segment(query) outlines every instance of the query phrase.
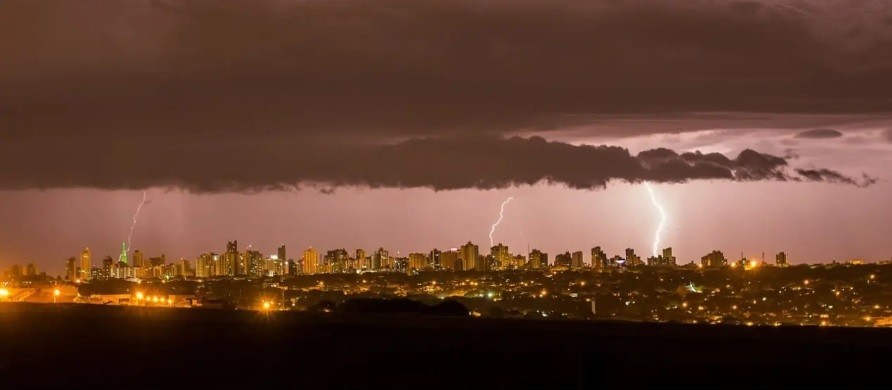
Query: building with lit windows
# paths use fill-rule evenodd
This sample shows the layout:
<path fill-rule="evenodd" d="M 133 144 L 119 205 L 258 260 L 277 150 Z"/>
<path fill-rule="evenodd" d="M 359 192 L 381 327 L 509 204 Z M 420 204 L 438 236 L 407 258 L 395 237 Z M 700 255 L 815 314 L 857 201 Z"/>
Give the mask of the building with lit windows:
<path fill-rule="evenodd" d="M 66 279 L 71 282 L 76 282 L 79 278 L 79 272 L 78 259 L 74 257 L 69 257 L 66 262 Z"/>
<path fill-rule="evenodd" d="M 441 269 L 446 270 L 462 270 L 463 266 L 461 263 L 461 257 L 459 251 L 455 248 L 451 249 L 451 250 L 440 253 L 440 265 Z"/>
<path fill-rule="evenodd" d="M 382 247 L 377 250 L 372 257 L 371 262 L 371 269 L 376 270 L 384 269 L 388 267 L 389 259 L 389 252 Z"/>
<path fill-rule="evenodd" d="M 319 259 L 319 252 L 311 247 L 303 251 L 302 260 L 302 274 L 313 275 L 318 273 Z"/>
<path fill-rule="evenodd" d="M 529 255 L 529 267 L 533 269 L 540 269 L 548 267 L 548 254 L 541 251 L 537 249 L 533 249 Z"/>
<path fill-rule="evenodd" d="M 640 257 L 635 252 L 633 248 L 627 248 L 625 251 L 626 259 L 625 266 L 631 267 L 643 265 L 644 264 Z"/>
<path fill-rule="evenodd" d="M 89 248 L 85 248 L 80 254 L 79 263 L 79 268 L 78 277 L 83 281 L 89 280 L 91 277 L 92 263 L 91 256 L 91 252 Z"/>
<path fill-rule="evenodd" d="M 724 255 L 722 251 L 715 250 L 704 256 L 701 259 L 701 265 L 704 267 L 718 267 L 727 265 L 727 260 Z"/>
<path fill-rule="evenodd" d="M 323 259 L 323 266 L 326 272 L 333 273 L 341 273 L 346 272 L 349 255 L 345 249 L 328 250 Z"/>
<path fill-rule="evenodd" d="M 781 267 L 786 267 L 788 266 L 787 257 L 786 253 L 782 251 L 777 254 L 775 258 L 776 262 L 776 266 Z"/>
<path fill-rule="evenodd" d="M 571 257 L 570 268 L 576 269 L 584 267 L 583 266 L 583 252 L 581 251 L 576 251 L 571 254 Z"/>
<path fill-rule="evenodd" d="M 609 258 L 599 245 L 591 249 L 591 264 L 593 268 L 598 269 L 608 268 L 610 265 Z"/>
<path fill-rule="evenodd" d="M 511 261 L 511 257 L 507 246 L 500 243 L 495 246 L 491 247 L 491 254 L 494 264 L 496 265 L 496 269 L 507 269 Z"/>
<path fill-rule="evenodd" d="M 460 255 L 463 265 L 463 270 L 468 270 L 487 271 L 486 266 L 484 261 L 481 261 L 478 246 L 473 244 L 469 241 L 460 248 Z"/>
<path fill-rule="evenodd" d="M 428 267 L 428 260 L 426 255 L 422 253 L 410 253 L 408 257 L 408 270 L 420 270 L 424 269 Z"/>

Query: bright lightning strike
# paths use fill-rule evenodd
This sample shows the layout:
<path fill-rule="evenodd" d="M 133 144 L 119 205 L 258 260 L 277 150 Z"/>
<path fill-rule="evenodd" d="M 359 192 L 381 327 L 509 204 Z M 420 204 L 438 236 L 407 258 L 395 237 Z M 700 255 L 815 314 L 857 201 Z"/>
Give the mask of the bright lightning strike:
<path fill-rule="evenodd" d="M 135 229 L 141 209 L 147 201 L 147 193 L 144 189 L 142 200 L 138 206 L 132 220 L 132 224 L 129 233 L 127 243 L 127 251 L 131 250 L 131 244 L 133 233 Z"/>
<path fill-rule="evenodd" d="M 652 246 L 652 251 L 654 256 L 659 256 L 659 250 L 661 235 L 667 221 L 667 215 L 662 205 L 658 202 L 656 194 L 649 182 L 644 182 L 644 184 L 649 193 L 652 203 L 656 208 L 661 216 L 660 221 L 654 236 L 654 240 Z"/>
<path fill-rule="evenodd" d="M 513 197 L 508 197 L 501 205 L 501 207 L 499 215 L 500 215 L 498 220 L 491 226 L 491 230 L 489 234 L 490 243 L 490 247 L 494 245 L 493 234 L 496 228 L 501 222 L 503 218 L 504 211 L 506 204 L 513 200 Z"/>

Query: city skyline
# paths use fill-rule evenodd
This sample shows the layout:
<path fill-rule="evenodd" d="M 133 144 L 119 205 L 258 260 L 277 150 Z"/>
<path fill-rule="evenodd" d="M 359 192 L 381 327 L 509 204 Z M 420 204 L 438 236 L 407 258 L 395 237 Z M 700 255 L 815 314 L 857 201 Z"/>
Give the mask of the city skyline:
<path fill-rule="evenodd" d="M 447 248 L 467 240 L 488 244 L 488 234 L 506 194 L 515 194 L 519 191 L 493 191 L 480 193 L 493 203 L 488 213 L 469 213 L 477 223 L 455 219 L 455 224 L 445 222 L 443 214 L 454 215 L 445 210 L 427 215 L 421 207 L 405 214 L 390 215 L 384 212 L 364 211 L 356 208 L 344 210 L 338 203 L 338 192 L 331 194 L 311 193 L 318 203 L 312 206 L 297 204 L 291 208 L 293 221 L 306 220 L 315 214 L 301 215 L 309 208 L 316 207 L 321 220 L 352 220 L 358 214 L 368 221 L 385 219 L 385 224 L 337 224 L 312 223 L 292 234 L 279 234 L 301 223 L 284 221 L 279 210 L 263 207 L 253 210 L 254 219 L 247 212 L 233 211 L 234 220 L 245 221 L 243 226 L 234 229 L 239 234 L 227 234 L 216 224 L 193 234 L 176 228 L 176 224 L 189 225 L 213 216 L 215 208 L 226 209 L 223 205 L 209 204 L 190 221 L 181 219 L 168 220 L 172 212 L 181 211 L 184 206 L 176 204 L 192 195 L 149 189 L 150 201 L 135 231 L 132 250 L 165 253 L 172 258 L 192 258 L 216 241 L 236 237 L 268 252 L 283 243 L 294 246 L 377 248 L 382 245 L 405 253 L 422 251 L 432 247 Z M 596 243 L 617 254 L 627 247 L 634 247 L 641 253 L 649 253 L 659 217 L 642 185 L 623 185 L 622 193 L 610 194 L 614 186 L 602 191 L 576 192 L 553 188 L 526 189 L 540 192 L 531 197 L 515 197 L 507 209 L 502 223 L 494 233 L 494 239 L 515 248 L 531 246 L 553 253 L 565 249 L 581 249 Z M 865 230 L 859 239 L 877 243 L 877 251 L 865 251 L 857 241 L 838 242 L 838 238 L 812 245 L 806 240 L 796 241 L 797 229 L 826 230 L 833 236 L 843 229 L 846 221 L 814 226 L 814 222 L 787 220 L 779 216 L 762 224 L 763 228 L 752 229 L 760 221 L 751 214 L 737 224 L 711 221 L 707 218 L 679 214 L 680 204 L 695 205 L 704 198 L 684 199 L 682 190 L 697 183 L 684 186 L 654 185 L 670 214 L 661 242 L 675 248 L 679 257 L 694 259 L 715 247 L 736 254 L 742 251 L 749 255 L 787 250 L 795 262 L 823 262 L 859 259 L 870 261 L 888 260 L 881 232 Z M 76 229 L 80 237 L 95 236 L 98 230 L 108 241 L 93 239 L 89 241 L 71 237 L 67 248 L 45 246 L 42 236 L 26 237 L 42 255 L 9 257 L 14 242 L 5 245 L 7 256 L 0 260 L 5 265 L 33 262 L 50 270 L 74 248 L 88 246 L 106 254 L 117 254 L 126 235 L 134 208 L 138 205 L 141 193 L 132 192 L 131 204 L 120 201 L 117 208 L 122 221 L 101 220 L 85 221 L 99 229 Z M 229 207 L 262 203 L 254 198 L 278 198 L 276 202 L 300 195 L 283 192 L 257 195 L 222 195 L 217 197 L 231 198 Z M 583 214 L 558 214 L 555 205 L 539 200 L 551 194 L 580 203 Z M 422 193 L 426 201 L 453 197 L 451 204 L 458 210 L 469 210 L 453 193 L 436 193 L 423 190 L 407 190 Z M 572 227 L 585 225 L 586 220 L 598 217 L 619 221 L 605 226 L 592 226 L 591 232 Z M 865 190 L 838 186 L 837 191 L 859 193 Z M 766 202 L 742 207 L 759 210 L 766 206 Z M 611 201 L 621 201 L 625 209 L 614 210 Z M 729 210 L 710 209 L 723 219 Z M 784 185 L 806 187 L 820 184 L 779 183 Z M 728 183 L 728 188 L 754 185 L 745 183 Z M 53 230 L 66 231 L 66 226 L 52 223 Z M 110 229 L 106 222 L 119 223 L 121 229 Z M 744 239 L 735 239 L 741 231 L 750 235 Z M 559 231 L 566 239 L 549 238 Z M 475 237 L 460 232 L 464 230 L 476 231 Z M 81 208 L 76 212 L 86 216 L 89 210 Z M 440 226 L 457 226 L 452 232 Z M 363 195 L 375 190 L 355 190 Z M 108 208 L 108 202 L 102 202 L 101 208 Z M 478 195 L 466 190 L 463 195 Z"/>
<path fill-rule="evenodd" d="M 610 256 L 600 245 L 591 248 L 589 257 L 581 251 L 573 250 L 558 251 L 550 257 L 548 252 L 530 247 L 512 253 L 509 247 L 500 242 L 490 247 L 489 253 L 471 241 L 449 249 L 432 248 L 426 252 L 411 252 L 406 254 L 381 247 L 369 252 L 362 248 L 347 250 L 343 248 L 324 250 L 310 246 L 302 250 L 297 257 L 288 256 L 286 244 L 279 245 L 274 252 L 267 255 L 250 245 L 240 252 L 238 240 L 226 242 L 225 251 L 208 250 L 192 258 L 182 257 L 169 263 L 165 254 L 147 259 L 140 249 L 133 250 L 133 261 L 129 262 L 125 242 L 117 260 L 107 254 L 98 265 L 93 266 L 91 249 L 87 246 L 80 253 L 65 260 L 63 273 L 57 277 L 70 282 L 86 282 L 93 279 L 138 279 L 163 277 L 196 278 L 223 276 L 240 277 L 276 277 L 323 274 L 352 274 L 368 272 L 397 272 L 409 274 L 424 271 L 469 271 L 552 270 L 588 268 L 598 270 L 642 267 L 682 267 L 711 268 L 727 266 L 744 269 L 770 264 L 770 255 L 746 256 L 742 253 L 738 260 L 728 257 L 720 250 L 713 250 L 697 259 L 689 261 L 679 260 L 671 247 L 664 247 L 649 255 L 636 252 L 634 248 L 626 248 L 622 253 Z M 11 265 L 4 275 L 14 278 L 40 275 L 39 267 L 33 263 Z M 787 252 L 781 251 L 774 256 L 774 265 L 784 267 L 795 264 L 789 262 Z M 864 262 L 860 259 L 852 259 L 857 265 Z"/>
<path fill-rule="evenodd" d="M 0 266 L 33 262 L 49 270 L 74 249 L 89 246 L 102 253 L 119 253 L 120 242 L 173 257 L 191 257 L 218 242 L 236 237 L 267 249 L 276 245 L 368 248 L 386 246 L 408 252 L 470 240 L 484 243 L 505 199 L 513 197 L 493 238 L 514 247 L 530 245 L 550 252 L 600 243 L 608 252 L 650 248 L 660 219 L 642 183 L 650 182 L 667 214 L 662 240 L 682 258 L 694 258 L 714 248 L 750 254 L 787 250 L 793 262 L 824 262 L 856 258 L 875 261 L 892 257 L 886 233 L 892 228 L 892 188 L 887 171 L 892 162 L 892 110 L 885 95 L 889 88 L 889 4 L 873 1 L 870 7 L 849 7 L 843 3 L 799 0 L 695 1 L 685 5 L 650 0 L 592 5 L 587 1 L 515 2 L 493 0 L 491 8 L 461 0 L 427 3 L 392 1 L 399 14 L 359 2 L 262 0 L 225 5 L 185 1 L 105 3 L 89 0 L 74 3 L 54 2 L 32 7 L 0 3 L 0 47 L 13 54 L 2 68 L 0 174 Z M 145 190 L 148 198 L 134 227 L 133 218 Z"/>

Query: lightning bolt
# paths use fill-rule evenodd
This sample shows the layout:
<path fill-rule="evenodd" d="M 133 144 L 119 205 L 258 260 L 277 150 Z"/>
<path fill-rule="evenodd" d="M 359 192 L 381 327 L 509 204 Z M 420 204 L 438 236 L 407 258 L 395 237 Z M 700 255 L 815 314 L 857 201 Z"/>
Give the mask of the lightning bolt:
<path fill-rule="evenodd" d="M 491 230 L 489 234 L 490 243 L 490 247 L 494 245 L 493 234 L 497 226 L 499 225 L 503 218 L 504 211 L 506 204 L 513 200 L 513 197 L 508 197 L 501 205 L 499 216 L 499 219 L 491 226 Z"/>
<path fill-rule="evenodd" d="M 147 201 L 147 193 L 144 189 L 142 200 L 138 206 L 133 217 L 127 241 L 127 251 L 131 250 L 131 244 L 133 233 L 135 229 L 141 209 Z"/>
<path fill-rule="evenodd" d="M 654 240 L 652 246 L 652 251 L 654 256 L 659 256 L 660 239 L 666 223 L 667 221 L 667 215 L 662 205 L 658 202 L 656 194 L 649 182 L 643 182 L 649 194 L 652 203 L 658 211 L 661 216 L 660 221 L 654 235 Z"/>

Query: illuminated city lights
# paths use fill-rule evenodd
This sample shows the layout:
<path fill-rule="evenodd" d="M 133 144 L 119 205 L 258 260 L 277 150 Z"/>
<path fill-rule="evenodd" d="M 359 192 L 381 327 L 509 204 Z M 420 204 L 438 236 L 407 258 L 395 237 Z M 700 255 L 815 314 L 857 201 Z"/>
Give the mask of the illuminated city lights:
<path fill-rule="evenodd" d="M 652 257 L 647 262 L 637 261 L 631 248 L 625 251 L 626 258 L 608 256 L 598 247 L 592 248 L 591 257 L 583 260 L 583 251 L 565 252 L 551 261 L 532 262 L 533 255 L 548 259 L 542 251 L 530 251 L 530 257 L 510 253 L 508 246 L 500 245 L 487 255 L 470 250 L 477 246 L 469 243 L 447 256 L 437 250 L 405 256 L 380 248 L 367 257 L 364 250 L 355 251 L 357 258 L 343 248 L 321 252 L 310 248 L 297 260 L 287 259 L 281 246 L 275 255 L 266 256 L 250 247 L 244 252 L 238 251 L 237 242 L 232 241 L 224 254 L 204 253 L 193 262 L 185 259 L 169 262 L 163 257 L 153 257 L 132 263 L 104 261 L 103 268 L 95 268 L 90 272 L 65 272 L 68 285 L 78 290 L 70 303 L 135 305 L 153 307 L 205 307 L 270 310 L 278 306 L 266 296 L 245 295 L 272 288 L 281 290 L 282 310 L 309 310 L 313 306 L 304 302 L 308 296 L 338 292 L 343 302 L 370 293 L 383 297 L 406 298 L 427 294 L 443 301 L 457 299 L 485 317 L 496 307 L 514 316 L 523 316 L 535 311 L 539 317 L 547 307 L 549 318 L 603 319 L 618 316 L 643 321 L 698 323 L 723 323 L 771 325 L 796 323 L 818 325 L 821 319 L 837 326 L 892 326 L 892 316 L 876 303 L 864 306 L 860 302 L 882 299 L 872 294 L 885 289 L 864 289 L 882 283 L 876 267 L 892 266 L 855 263 L 809 266 L 787 266 L 782 255 L 774 265 L 752 257 L 728 262 L 721 251 L 713 250 L 696 262 L 676 263 L 670 247 L 663 250 L 660 258 Z M 122 288 L 129 285 L 124 294 L 84 294 L 93 284 L 120 279 Z M 12 290 L 7 286 L 3 301 L 40 300 L 27 285 Z M 54 279 L 44 296 L 54 303 L 64 289 Z M 813 293 L 826 288 L 836 299 L 830 304 Z M 486 265 L 484 269 L 466 268 L 462 261 L 465 256 L 473 256 L 475 266 Z M 585 302 L 585 312 L 568 311 L 572 302 Z M 854 275 L 833 273 L 845 267 L 858 267 Z M 765 268 L 767 272 L 738 273 L 739 269 Z M 198 284 L 181 292 L 183 280 Z M 335 309 L 328 305 L 318 310 L 327 313 Z M 442 259 L 449 258 L 453 265 L 445 268 Z M 80 265 L 69 257 L 65 265 Z M 229 285 L 229 280 L 239 280 L 239 287 Z M 752 290 L 753 285 L 766 286 L 764 290 Z M 536 298 L 537 306 L 530 306 L 529 298 Z M 248 308 L 244 302 L 259 302 Z M 308 268 L 304 260 L 316 262 Z"/>

